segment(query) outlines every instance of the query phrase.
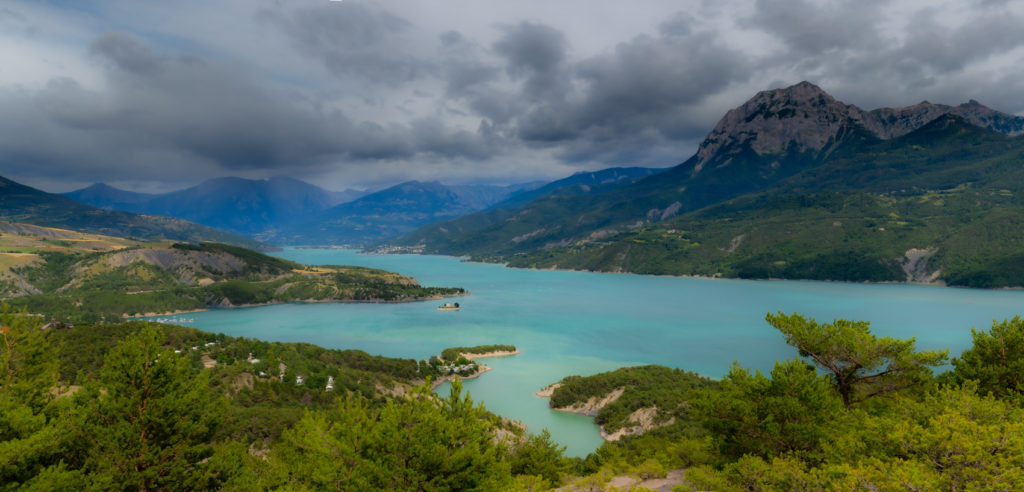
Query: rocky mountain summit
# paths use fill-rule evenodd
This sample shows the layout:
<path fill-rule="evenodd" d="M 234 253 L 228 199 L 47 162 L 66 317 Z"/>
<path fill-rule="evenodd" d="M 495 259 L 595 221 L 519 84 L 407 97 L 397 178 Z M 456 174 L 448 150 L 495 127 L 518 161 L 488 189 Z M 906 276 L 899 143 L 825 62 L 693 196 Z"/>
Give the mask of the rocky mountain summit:
<path fill-rule="evenodd" d="M 727 112 L 699 147 L 694 173 L 700 172 L 710 160 L 723 162 L 723 158 L 750 149 L 759 155 L 810 152 L 817 154 L 827 153 L 847 135 L 860 131 L 879 139 L 885 140 L 904 135 L 925 125 L 946 114 L 958 116 L 973 125 L 1011 136 L 1024 134 L 1024 117 L 1014 116 L 991 109 L 974 100 L 958 106 L 935 104 L 925 101 L 915 105 L 901 108 L 884 108 L 868 111 L 839 101 L 814 84 L 805 81 L 789 87 L 760 92 L 742 105 Z"/>

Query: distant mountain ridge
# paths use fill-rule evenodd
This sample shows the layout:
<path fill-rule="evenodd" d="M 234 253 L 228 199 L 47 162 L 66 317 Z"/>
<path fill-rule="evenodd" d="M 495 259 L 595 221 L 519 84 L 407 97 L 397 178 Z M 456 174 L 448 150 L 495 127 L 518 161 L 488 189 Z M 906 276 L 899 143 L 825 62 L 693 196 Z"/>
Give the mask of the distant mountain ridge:
<path fill-rule="evenodd" d="M 630 184 L 637 180 L 665 170 L 658 168 L 628 167 L 616 167 L 593 171 L 586 171 L 578 172 L 568 177 L 551 182 L 535 189 L 514 194 L 509 198 L 492 206 L 496 208 L 512 208 L 526 204 L 535 199 L 553 192 L 570 192 L 568 188 L 577 187 L 573 191 L 577 193 L 589 193 L 595 191 L 593 188 L 609 189 Z"/>
<path fill-rule="evenodd" d="M 819 203 L 819 193 L 842 192 L 851 200 L 878 201 L 880 194 L 927 193 L 977 184 L 986 187 L 985 193 L 1024 193 L 1024 185 L 1010 166 L 1024 133 L 1024 118 L 992 110 L 974 101 L 954 107 L 923 102 L 909 107 L 867 111 L 839 102 L 815 85 L 805 82 L 786 88 L 760 92 L 741 106 L 729 111 L 709 134 L 695 155 L 678 166 L 623 187 L 582 195 L 549 195 L 501 213 L 478 213 L 419 229 L 396 242 L 398 246 L 416 246 L 424 252 L 490 258 L 520 266 L 552 267 L 679 274 L 774 275 L 784 278 L 832 278 L 856 280 L 857 274 L 846 277 L 839 257 L 853 262 L 849 272 L 874 271 L 866 279 L 902 280 L 898 259 L 911 250 L 933 251 L 934 265 L 946 264 L 947 280 L 958 285 L 1006 285 L 1007 280 L 978 280 L 996 265 L 971 256 L 960 243 L 938 240 L 942 233 L 954 234 L 965 229 L 934 217 L 916 215 L 928 212 L 906 201 L 907 213 L 922 225 L 917 242 L 880 236 L 883 243 L 856 243 L 866 238 L 855 234 L 834 259 L 796 258 L 813 249 L 829 230 L 815 228 L 819 236 L 802 237 L 800 246 L 787 249 L 773 242 L 785 236 L 772 228 L 767 255 L 749 265 L 771 258 L 767 268 L 741 268 L 733 264 L 741 255 L 719 264 L 728 267 L 717 271 L 709 266 L 716 255 L 699 245 L 712 243 L 715 251 L 743 252 L 751 235 L 729 224 L 757 225 L 738 216 L 701 226 L 700 242 L 686 235 L 703 210 L 715 210 L 717 205 L 745 199 L 744 211 L 769 222 L 780 219 L 769 204 L 799 196 L 807 203 Z M 1006 234 L 991 241 L 993 259 L 1016 253 Z M 988 221 L 1000 209 L 987 201 L 977 201 L 986 211 L 977 220 Z M 949 200 L 959 204 L 969 203 L 968 192 L 956 191 Z M 777 267 L 798 259 L 811 269 Z M 706 252 L 700 258 L 688 257 L 687 248 Z M 861 266 L 873 264 L 888 265 L 879 271 Z M 833 267 L 814 270 L 815 260 Z M 847 224 L 849 219 L 836 218 L 826 223 Z M 885 212 L 899 216 L 898 209 Z"/>
<path fill-rule="evenodd" d="M 256 249 L 261 249 L 265 246 L 254 240 L 181 219 L 146 215 L 120 211 L 102 210 L 60 195 L 52 194 L 0 177 L 0 220 L 38 225 L 111 236 L 152 240 L 163 240 L 197 242 L 214 241 Z"/>
<path fill-rule="evenodd" d="M 532 188 L 533 184 L 502 186 L 475 185 L 471 186 L 447 186 L 437 182 L 408 181 L 331 208 L 305 221 L 297 222 L 274 234 L 270 239 L 279 244 L 320 245 L 331 244 L 362 245 L 401 235 L 429 222 L 465 215 L 488 207 L 525 188 Z"/>
<path fill-rule="evenodd" d="M 61 194 L 76 201 L 106 210 L 133 211 L 158 195 L 123 190 L 103 183 L 96 183 L 88 187 L 75 191 Z"/>
<path fill-rule="evenodd" d="M 105 184 L 98 184 L 63 195 L 100 208 L 181 218 L 261 240 L 285 244 L 321 245 L 362 244 L 403 234 L 430 221 L 454 217 L 484 209 L 521 191 L 534 189 L 542 183 L 533 182 L 505 186 L 487 185 L 444 185 L 437 182 L 423 183 L 411 181 L 372 193 L 353 190 L 332 192 L 302 181 L 286 177 L 255 180 L 223 176 L 186 189 L 162 194 L 143 194 L 121 190 Z"/>
<path fill-rule="evenodd" d="M 225 177 L 209 180 L 187 189 L 161 194 L 144 194 L 125 191 L 103 184 L 64 194 L 68 197 L 96 207 L 181 218 L 236 233 L 256 237 L 269 230 L 279 228 L 296 218 L 314 214 L 348 200 L 358 198 L 363 193 L 353 190 L 332 192 L 302 181 L 286 177 L 275 177 L 263 180 L 255 180 L 233 177 Z"/>

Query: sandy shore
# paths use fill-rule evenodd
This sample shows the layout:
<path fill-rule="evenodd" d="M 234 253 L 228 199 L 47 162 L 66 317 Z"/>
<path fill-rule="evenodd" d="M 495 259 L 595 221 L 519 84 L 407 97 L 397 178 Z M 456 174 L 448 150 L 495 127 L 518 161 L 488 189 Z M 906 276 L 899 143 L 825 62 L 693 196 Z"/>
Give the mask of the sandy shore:
<path fill-rule="evenodd" d="M 468 360 L 474 360 L 486 358 L 497 357 L 514 356 L 522 353 L 519 349 L 514 351 L 499 351 L 484 353 L 468 354 L 470 353 L 460 353 L 459 356 L 467 359 Z"/>
<path fill-rule="evenodd" d="M 534 393 L 535 396 L 543 398 L 550 398 L 553 394 L 553 392 L 563 384 L 559 383 L 553 383 L 549 385 Z"/>

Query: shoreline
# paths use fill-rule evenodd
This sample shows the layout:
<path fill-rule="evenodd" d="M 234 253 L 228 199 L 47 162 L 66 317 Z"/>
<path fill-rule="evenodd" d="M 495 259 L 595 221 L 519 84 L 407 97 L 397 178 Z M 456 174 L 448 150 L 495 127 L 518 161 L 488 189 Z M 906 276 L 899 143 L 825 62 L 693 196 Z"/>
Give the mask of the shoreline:
<path fill-rule="evenodd" d="M 522 353 L 522 351 L 518 349 L 514 351 L 497 351 L 484 353 L 480 354 L 460 353 L 459 356 L 471 361 L 479 359 L 489 358 L 496 357 L 504 357 L 518 355 Z"/>
<path fill-rule="evenodd" d="M 930 282 L 884 281 L 851 281 L 845 280 L 782 278 L 776 277 L 752 279 L 748 278 L 695 274 L 671 274 L 645 273 L 622 271 L 607 271 L 565 268 L 555 266 L 543 268 L 510 266 L 508 262 L 479 260 L 466 255 L 457 255 L 433 252 L 380 252 L 357 248 L 346 248 L 334 246 L 305 246 L 299 247 L 293 246 L 294 249 L 348 249 L 356 251 L 360 254 L 441 256 L 458 259 L 464 262 L 491 265 L 501 265 L 509 269 L 524 270 L 576 272 L 607 274 L 632 275 L 651 277 L 685 278 L 719 280 L 758 281 L 784 281 L 817 282 L 877 285 L 901 285 L 950 288 L 988 291 L 1009 290 L 1024 290 L 1024 285 L 1000 287 L 976 287 L 949 285 L 942 281 Z"/>
<path fill-rule="evenodd" d="M 360 300 L 348 299 L 299 299 L 284 301 L 271 301 L 264 303 L 260 303 L 233 305 L 218 305 L 201 308 L 163 312 L 159 313 L 149 312 L 137 315 L 121 314 L 122 319 L 133 319 L 157 316 L 165 316 L 201 312 L 218 309 L 235 309 L 270 306 L 293 303 L 298 304 L 341 303 L 390 304 L 435 301 L 451 297 L 463 297 L 470 296 L 469 292 L 440 296 L 442 295 L 410 299 L 387 300 L 383 299 Z"/>
<path fill-rule="evenodd" d="M 170 316 L 208 311 L 210 308 L 196 308 L 197 309 L 171 311 L 159 313 L 149 312 L 137 315 L 128 315 L 126 312 L 121 314 L 122 319 L 131 320 L 147 317 L 162 316 Z"/>
<path fill-rule="evenodd" d="M 475 260 L 469 257 L 438 254 L 432 254 L 436 256 L 447 256 L 455 258 L 462 258 L 464 262 L 488 265 L 501 265 L 507 268 L 517 270 L 548 271 L 573 272 L 615 275 L 633 275 L 647 277 L 658 277 L 715 280 L 752 281 L 756 282 L 763 281 L 812 282 L 873 285 L 890 285 L 931 287 L 988 291 L 1011 290 L 1024 290 L 1024 285 L 1003 287 L 973 287 L 947 284 L 943 281 L 929 282 L 883 281 L 858 281 L 823 279 L 808 279 L 775 277 L 763 278 L 747 278 L 692 274 L 670 274 L 644 273 L 624 271 L 607 271 L 551 267 L 544 268 L 536 267 L 525 267 L 511 266 L 505 262 Z"/>
<path fill-rule="evenodd" d="M 435 390 L 446 382 L 448 382 L 456 377 L 457 377 L 463 380 L 480 378 L 480 376 L 489 371 L 494 369 L 485 365 L 478 365 L 478 369 L 475 373 L 468 375 L 448 375 L 440 376 L 436 381 L 432 381 L 432 390 Z"/>
<path fill-rule="evenodd" d="M 534 393 L 534 396 L 541 398 L 550 398 L 553 394 L 556 389 L 562 386 L 562 382 L 557 382 L 548 385 Z"/>
<path fill-rule="evenodd" d="M 437 380 L 432 382 L 432 390 L 436 390 L 438 387 L 456 377 L 458 377 L 463 380 L 470 379 L 474 379 L 478 378 L 487 372 L 494 369 L 484 364 L 477 364 L 478 368 L 476 372 L 469 375 L 448 375 L 440 376 Z M 501 357 L 517 355 L 523 352 L 518 349 L 514 351 L 498 351 L 481 354 L 467 354 L 459 353 L 460 357 L 464 357 L 472 361 L 485 358 L 494 357 Z"/>

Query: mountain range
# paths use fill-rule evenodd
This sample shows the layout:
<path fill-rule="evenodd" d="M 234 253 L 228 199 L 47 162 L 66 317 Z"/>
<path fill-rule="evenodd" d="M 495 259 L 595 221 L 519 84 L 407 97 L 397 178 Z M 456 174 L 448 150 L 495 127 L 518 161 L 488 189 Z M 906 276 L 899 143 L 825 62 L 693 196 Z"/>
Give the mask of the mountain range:
<path fill-rule="evenodd" d="M 185 241 L 192 242 L 213 241 L 256 249 L 263 249 L 264 245 L 254 240 L 181 219 L 101 209 L 90 206 L 60 195 L 52 194 L 0 177 L 0 221 L 17 222 L 111 236 L 149 240 Z"/>
<path fill-rule="evenodd" d="M 161 194 L 144 194 L 121 190 L 101 183 L 65 194 L 69 198 L 100 208 L 181 218 L 238 234 L 253 236 L 278 228 L 295 218 L 313 215 L 341 203 L 359 198 L 366 193 L 355 190 L 332 192 L 302 181 L 286 177 L 276 177 L 264 180 L 253 180 L 234 177 L 226 177 L 209 180 L 187 189 Z"/>
<path fill-rule="evenodd" d="M 398 245 L 433 253 L 464 255 L 506 262 L 515 266 L 763 278 L 767 277 L 944 282 L 977 286 L 1020 285 L 1024 266 L 1006 269 L 1024 256 L 1016 230 L 998 224 L 1024 217 L 1016 196 L 1024 187 L 1019 165 L 1024 145 L 1024 118 L 995 111 L 974 101 L 954 107 L 925 102 L 905 108 L 886 108 L 868 111 L 838 101 L 814 84 L 806 83 L 762 92 L 726 114 L 701 144 L 696 154 L 678 166 L 622 187 L 577 195 L 550 194 L 499 213 L 489 211 L 423 227 L 398 241 Z M 985 238 L 981 244 L 965 238 Z"/>
<path fill-rule="evenodd" d="M 479 185 L 449 186 L 434 182 L 425 183 L 410 181 L 375 192 L 348 190 L 341 192 L 329 191 L 299 180 L 286 177 L 276 177 L 264 180 L 225 177 L 210 180 L 186 189 L 162 194 L 134 193 L 100 183 L 63 195 L 80 202 L 104 209 L 181 218 L 233 233 L 279 244 L 327 245 L 360 244 L 398 236 L 434 220 L 451 218 L 484 209 L 520 191 L 533 189 L 544 183 L 534 182 L 507 186 Z"/>
<path fill-rule="evenodd" d="M 487 208 L 519 191 L 536 187 L 536 183 L 505 186 L 479 185 L 449 186 L 436 182 L 409 181 L 365 196 L 357 200 L 335 206 L 305 219 L 298 219 L 267 236 L 268 240 L 277 244 L 320 245 L 361 245 L 399 236 L 430 222 L 457 217 Z"/>

